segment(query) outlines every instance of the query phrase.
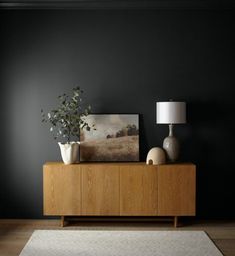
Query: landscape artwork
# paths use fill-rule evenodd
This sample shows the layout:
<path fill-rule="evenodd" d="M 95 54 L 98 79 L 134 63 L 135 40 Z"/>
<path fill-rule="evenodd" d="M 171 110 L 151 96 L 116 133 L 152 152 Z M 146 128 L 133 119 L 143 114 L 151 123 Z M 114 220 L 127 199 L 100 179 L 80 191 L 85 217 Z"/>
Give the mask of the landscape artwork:
<path fill-rule="evenodd" d="M 80 135 L 80 161 L 91 162 L 115 162 L 117 161 L 122 162 L 139 161 L 139 114 L 91 114 L 86 117 L 86 120 L 91 128 L 94 124 L 94 130 L 92 127 L 90 131 L 80 129 Z"/>

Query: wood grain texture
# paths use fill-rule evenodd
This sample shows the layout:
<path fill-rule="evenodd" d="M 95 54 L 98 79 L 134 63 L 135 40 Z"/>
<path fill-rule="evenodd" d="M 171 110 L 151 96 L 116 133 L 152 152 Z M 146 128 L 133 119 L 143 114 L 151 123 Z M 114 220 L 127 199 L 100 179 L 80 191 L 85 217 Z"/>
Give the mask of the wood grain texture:
<path fill-rule="evenodd" d="M 158 168 L 158 216 L 195 216 L 196 194 L 196 169 L 195 165 L 191 164 L 172 164 L 167 165 L 159 165 Z"/>
<path fill-rule="evenodd" d="M 120 169 L 120 215 L 127 216 L 157 216 L 157 169 L 155 166 L 151 166 L 147 165 L 143 166 L 137 164 L 133 166 L 121 166 Z"/>
<path fill-rule="evenodd" d="M 82 165 L 81 170 L 82 168 L 82 215 L 102 215 L 106 216 L 111 215 L 120 215 L 119 202 L 119 167 L 115 165 L 95 164 L 97 165 Z"/>
<path fill-rule="evenodd" d="M 186 216 L 195 215 L 196 179 L 196 167 L 192 164 L 185 164 L 147 165 L 144 163 L 94 163 L 90 164 L 84 163 L 72 165 L 65 165 L 62 163 L 46 163 L 44 167 L 44 215 L 51 215 L 67 216 L 72 215 L 103 216 Z"/>
<path fill-rule="evenodd" d="M 43 167 L 43 197 L 44 215 L 81 215 L 81 173 L 79 165 L 71 165 L 57 164 L 49 165 L 45 164 Z"/>

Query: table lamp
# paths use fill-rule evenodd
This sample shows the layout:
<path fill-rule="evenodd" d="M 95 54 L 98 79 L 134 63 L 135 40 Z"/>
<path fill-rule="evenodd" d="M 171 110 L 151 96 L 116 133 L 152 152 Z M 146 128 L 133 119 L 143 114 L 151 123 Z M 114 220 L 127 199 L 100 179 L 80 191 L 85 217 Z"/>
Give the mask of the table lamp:
<path fill-rule="evenodd" d="M 174 162 L 178 159 L 179 153 L 179 142 L 175 136 L 173 134 L 173 125 L 176 124 L 181 124 L 186 123 L 186 103 L 184 102 L 179 102 L 169 101 L 167 102 L 157 102 L 156 105 L 156 123 L 159 124 L 169 124 L 169 133 L 168 137 L 165 138 L 163 142 L 163 149 L 165 150 L 167 157 L 169 161 Z"/>

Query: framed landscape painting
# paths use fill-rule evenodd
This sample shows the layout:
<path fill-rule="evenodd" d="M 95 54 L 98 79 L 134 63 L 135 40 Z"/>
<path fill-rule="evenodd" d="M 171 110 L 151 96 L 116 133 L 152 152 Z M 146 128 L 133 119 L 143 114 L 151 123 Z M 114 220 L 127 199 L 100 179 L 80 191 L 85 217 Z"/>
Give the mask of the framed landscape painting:
<path fill-rule="evenodd" d="M 90 126 L 94 125 L 95 129 L 91 129 L 90 131 L 82 130 L 81 128 L 80 135 L 80 161 L 89 162 L 124 162 L 139 161 L 139 114 L 91 114 L 86 117 L 86 121 Z"/>

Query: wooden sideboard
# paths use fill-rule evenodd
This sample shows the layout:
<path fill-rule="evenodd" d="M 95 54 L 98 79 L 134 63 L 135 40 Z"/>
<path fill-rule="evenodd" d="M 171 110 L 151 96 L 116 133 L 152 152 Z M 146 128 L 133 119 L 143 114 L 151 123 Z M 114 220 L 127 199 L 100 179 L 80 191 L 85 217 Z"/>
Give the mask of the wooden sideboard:
<path fill-rule="evenodd" d="M 174 225 L 177 226 L 177 220 L 178 216 L 195 216 L 196 200 L 196 166 L 190 163 L 180 164 L 148 165 L 142 162 L 134 163 L 83 163 L 68 165 L 58 162 L 50 162 L 43 165 L 43 199 L 44 215 L 61 216 L 63 226 L 65 216 L 170 216 L 174 217 Z"/>

